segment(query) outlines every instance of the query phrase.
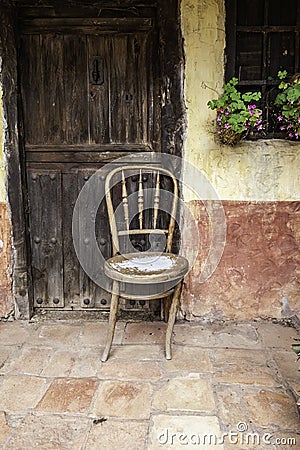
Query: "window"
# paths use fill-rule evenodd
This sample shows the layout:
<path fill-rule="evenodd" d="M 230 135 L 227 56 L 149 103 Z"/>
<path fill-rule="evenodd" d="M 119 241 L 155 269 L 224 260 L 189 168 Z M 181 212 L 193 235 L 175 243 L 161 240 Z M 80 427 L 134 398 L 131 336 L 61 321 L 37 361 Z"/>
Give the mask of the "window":
<path fill-rule="evenodd" d="M 278 85 L 277 74 L 279 70 L 287 70 L 288 74 L 292 75 L 300 71 L 299 55 L 300 37 L 300 0 L 226 0 L 226 82 L 234 76 L 238 78 L 241 91 L 261 90 L 262 97 L 260 106 L 264 113 L 264 119 L 267 124 L 266 132 L 268 137 L 278 137 L 278 131 L 273 121 L 272 104 L 277 92 L 276 86 Z"/>

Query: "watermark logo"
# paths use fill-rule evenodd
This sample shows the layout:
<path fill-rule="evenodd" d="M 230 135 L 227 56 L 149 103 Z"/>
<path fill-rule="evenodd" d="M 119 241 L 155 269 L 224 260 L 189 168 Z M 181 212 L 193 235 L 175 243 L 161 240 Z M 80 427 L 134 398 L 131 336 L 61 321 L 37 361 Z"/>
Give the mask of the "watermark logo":
<path fill-rule="evenodd" d="M 129 176 L 139 178 L 140 168 L 144 170 L 148 166 L 156 166 L 170 171 L 176 179 L 182 192 L 183 186 L 193 192 L 196 199 L 203 202 L 210 222 L 211 232 L 211 238 L 208 255 L 202 267 L 199 282 L 204 282 L 210 277 L 217 267 L 223 253 L 226 237 L 226 222 L 222 203 L 212 185 L 207 178 L 198 168 L 177 156 L 165 154 L 151 153 L 150 158 L 148 153 L 136 153 L 129 156 L 117 159 L 105 165 L 94 174 L 85 184 L 79 194 L 74 208 L 72 225 L 73 243 L 80 264 L 89 277 L 99 286 L 111 293 L 112 286 L 110 281 L 104 272 L 105 259 L 98 242 L 100 237 L 96 235 L 96 225 L 97 212 L 101 204 L 105 199 L 105 179 L 109 173 L 118 167 L 133 166 Z M 181 243 L 179 253 L 187 259 L 190 271 L 197 260 L 201 241 L 201 233 L 196 219 L 186 203 L 179 198 L 178 205 L 180 217 L 175 214 L 174 218 L 177 223 L 182 241 L 187 225 L 193 242 L 188 248 Z M 162 189 L 159 204 L 159 210 L 173 216 L 172 206 L 173 194 L 167 190 Z M 150 247 L 147 251 L 163 252 L 165 245 L 164 236 L 160 236 L 160 245 L 151 233 L 150 235 Z M 155 186 L 146 190 L 142 207 L 146 211 L 150 210 L 152 206 L 146 202 L 155 196 Z M 114 212 L 115 224 L 124 224 L 124 206 L 121 202 Z M 133 192 L 127 196 L 129 223 L 134 219 L 130 212 L 135 209 L 131 207 L 137 200 L 137 192 Z M 127 236 L 126 253 L 136 252 L 129 237 Z M 121 171 L 114 183 L 121 183 Z M 174 286 L 178 282 L 174 280 Z M 137 290 L 142 288 L 137 286 Z"/>
<path fill-rule="evenodd" d="M 283 446 L 296 447 L 297 443 L 297 439 L 294 437 L 279 437 L 274 434 L 267 432 L 261 434 L 253 431 L 249 431 L 247 422 L 240 422 L 236 425 L 236 429 L 218 435 L 211 433 L 202 433 L 192 432 L 186 433 L 182 431 L 178 432 L 168 428 L 166 428 L 158 432 L 157 437 L 157 442 L 161 448 L 172 448 L 177 449 L 182 447 L 187 448 L 203 447 L 207 448 L 212 447 L 222 448 L 223 444 L 237 445 L 237 449 L 241 446 L 251 448 L 262 446 L 270 446 L 270 448 L 276 446 Z"/>

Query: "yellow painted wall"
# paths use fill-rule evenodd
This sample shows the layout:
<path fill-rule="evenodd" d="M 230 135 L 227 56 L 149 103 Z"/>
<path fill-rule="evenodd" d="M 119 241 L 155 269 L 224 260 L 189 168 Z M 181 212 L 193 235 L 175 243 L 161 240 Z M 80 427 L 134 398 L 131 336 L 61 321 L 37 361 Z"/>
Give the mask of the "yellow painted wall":
<path fill-rule="evenodd" d="M 187 110 L 187 131 L 184 154 L 185 159 L 193 164 L 205 174 L 211 182 L 222 200 L 238 200 L 257 201 L 300 200 L 300 144 L 283 140 L 261 140 L 254 142 L 244 141 L 236 147 L 223 146 L 215 142 L 214 128 L 211 121 L 215 118 L 215 112 L 207 109 L 207 101 L 218 96 L 215 91 L 221 92 L 224 78 L 225 18 L 224 0 L 181 0 L 181 18 L 186 62 L 185 71 L 185 99 Z M 189 191 L 185 189 L 184 196 L 186 201 L 196 198 Z M 185 180 L 188 186 L 191 180 Z"/>
<path fill-rule="evenodd" d="M 3 118 L 2 97 L 2 90 L 0 86 L 0 202 L 5 202 L 6 200 L 6 194 L 5 181 L 6 177 L 4 165 L 3 141 Z"/>

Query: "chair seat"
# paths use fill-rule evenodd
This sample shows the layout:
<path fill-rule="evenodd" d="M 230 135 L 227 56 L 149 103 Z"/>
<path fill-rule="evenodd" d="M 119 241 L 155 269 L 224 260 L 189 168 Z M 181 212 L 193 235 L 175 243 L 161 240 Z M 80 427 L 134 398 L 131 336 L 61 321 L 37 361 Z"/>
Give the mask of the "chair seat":
<path fill-rule="evenodd" d="M 170 253 L 148 253 L 138 252 L 136 253 L 131 253 L 115 256 L 107 260 L 104 267 L 105 273 L 108 277 L 114 280 L 126 283 L 148 284 L 165 282 L 180 279 L 184 277 L 188 270 L 188 263 L 187 259 L 181 256 Z"/>

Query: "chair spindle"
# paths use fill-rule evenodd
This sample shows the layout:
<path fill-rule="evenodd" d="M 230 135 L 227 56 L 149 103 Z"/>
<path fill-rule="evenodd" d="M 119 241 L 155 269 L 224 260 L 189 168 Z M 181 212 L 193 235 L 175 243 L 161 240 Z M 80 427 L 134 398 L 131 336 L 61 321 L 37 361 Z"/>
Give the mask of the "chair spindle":
<path fill-rule="evenodd" d="M 126 185 L 126 181 L 124 173 L 124 171 L 122 171 L 122 197 L 124 213 L 125 222 L 126 230 L 129 230 L 129 216 L 128 201 L 128 197 Z"/>
<path fill-rule="evenodd" d="M 154 196 L 154 204 L 153 223 L 153 228 L 156 229 L 158 216 L 158 212 L 160 199 L 160 174 L 161 173 L 157 172 L 156 184 Z"/>
<path fill-rule="evenodd" d="M 139 225 L 140 229 L 143 229 L 143 219 L 144 201 L 144 196 L 142 180 L 142 171 L 140 170 L 139 182 L 138 195 L 138 202 L 139 220 Z"/>

